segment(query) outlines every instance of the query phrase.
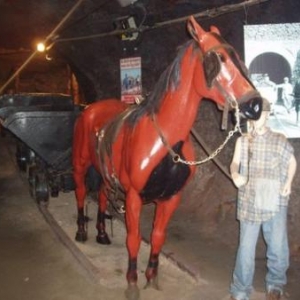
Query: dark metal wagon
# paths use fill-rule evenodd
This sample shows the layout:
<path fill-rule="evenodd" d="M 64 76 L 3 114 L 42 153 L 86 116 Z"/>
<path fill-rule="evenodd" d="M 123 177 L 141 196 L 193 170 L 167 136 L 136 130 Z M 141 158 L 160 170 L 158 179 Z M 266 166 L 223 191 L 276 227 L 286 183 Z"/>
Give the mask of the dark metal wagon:
<path fill-rule="evenodd" d="M 0 119 L 3 127 L 12 133 L 17 139 L 16 159 L 20 169 L 27 172 L 31 195 L 39 202 L 43 201 L 47 202 L 50 195 L 53 197 L 58 196 L 59 191 L 69 191 L 74 189 L 72 169 L 72 149 L 73 129 L 75 121 L 83 107 L 74 105 L 72 99 L 69 95 L 57 94 L 18 94 L 14 95 L 4 95 L 0 96 Z"/>

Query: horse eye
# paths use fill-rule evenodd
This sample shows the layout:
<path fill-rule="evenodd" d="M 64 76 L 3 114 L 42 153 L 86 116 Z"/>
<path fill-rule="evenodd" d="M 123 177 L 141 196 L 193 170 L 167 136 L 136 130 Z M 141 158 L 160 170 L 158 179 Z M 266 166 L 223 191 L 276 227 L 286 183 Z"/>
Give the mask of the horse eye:
<path fill-rule="evenodd" d="M 222 63 L 225 63 L 226 59 L 224 55 L 221 53 L 217 53 L 217 54 L 219 58 Z"/>

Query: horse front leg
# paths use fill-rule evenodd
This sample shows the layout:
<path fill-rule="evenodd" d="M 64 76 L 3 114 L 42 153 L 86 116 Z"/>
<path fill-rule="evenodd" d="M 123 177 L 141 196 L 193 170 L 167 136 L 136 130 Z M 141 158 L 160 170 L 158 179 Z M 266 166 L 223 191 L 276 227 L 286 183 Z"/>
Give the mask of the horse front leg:
<path fill-rule="evenodd" d="M 138 277 L 137 272 L 137 259 L 141 241 L 140 224 L 140 215 L 142 207 L 142 201 L 136 191 L 132 189 L 130 189 L 126 197 L 126 210 L 125 217 L 127 233 L 126 243 L 129 257 L 128 260 L 128 268 L 126 276 L 128 284 L 128 287 L 125 293 L 127 299 L 134 300 L 139 299 L 139 290 L 137 284 Z"/>
<path fill-rule="evenodd" d="M 107 217 L 106 211 L 107 207 L 107 198 L 105 194 L 104 189 L 106 187 L 101 187 L 101 188 L 98 194 L 99 206 L 98 210 L 97 223 L 96 227 L 98 231 L 97 238 L 96 236 L 96 241 L 101 244 L 107 245 L 111 244 L 111 242 L 106 231 L 105 220 Z"/>
<path fill-rule="evenodd" d="M 158 283 L 158 275 L 159 255 L 163 246 L 165 241 L 166 235 L 167 226 L 174 212 L 177 208 L 180 202 L 181 196 L 177 194 L 168 200 L 161 202 L 157 202 L 157 205 L 155 215 L 154 224 L 151 236 L 151 251 L 145 275 L 146 275 L 147 283 L 145 288 L 152 287 L 158 290 L 160 289 Z"/>

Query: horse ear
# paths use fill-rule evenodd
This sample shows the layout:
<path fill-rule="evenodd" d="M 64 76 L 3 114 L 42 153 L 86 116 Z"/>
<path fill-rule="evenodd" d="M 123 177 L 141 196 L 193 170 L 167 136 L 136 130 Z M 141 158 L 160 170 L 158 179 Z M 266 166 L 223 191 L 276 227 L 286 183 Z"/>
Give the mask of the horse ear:
<path fill-rule="evenodd" d="M 219 29 L 215 26 L 211 26 L 210 29 L 210 31 L 219 34 L 217 35 L 221 35 Z"/>
<path fill-rule="evenodd" d="M 202 29 L 202 27 L 198 24 L 193 16 L 189 17 L 187 27 L 187 28 L 189 32 L 195 41 L 200 42 L 201 38 L 201 36 L 205 34 L 206 32 L 206 31 Z"/>

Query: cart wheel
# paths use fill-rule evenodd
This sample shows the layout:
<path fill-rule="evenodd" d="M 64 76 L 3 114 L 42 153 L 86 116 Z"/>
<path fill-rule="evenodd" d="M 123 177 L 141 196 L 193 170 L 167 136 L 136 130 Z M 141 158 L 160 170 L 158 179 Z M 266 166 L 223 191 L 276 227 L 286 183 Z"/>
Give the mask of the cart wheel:
<path fill-rule="evenodd" d="M 32 166 L 28 168 L 28 179 L 30 195 L 31 195 L 33 199 L 36 199 L 35 193 L 36 185 L 36 179 L 37 171 L 35 166 Z"/>
<path fill-rule="evenodd" d="M 57 186 L 53 186 L 51 189 L 51 197 L 56 198 L 59 196 L 59 188 Z"/>
<path fill-rule="evenodd" d="M 47 204 L 49 199 L 49 191 L 48 182 L 45 174 L 44 173 L 40 173 L 35 175 L 35 197 L 36 201 L 40 204 Z"/>
<path fill-rule="evenodd" d="M 32 165 L 35 164 L 36 157 L 35 152 L 30 149 L 28 149 L 26 160 L 27 160 L 28 165 Z"/>
<path fill-rule="evenodd" d="M 16 154 L 16 158 L 17 164 L 20 170 L 22 171 L 26 171 L 27 162 L 26 155 L 26 146 L 22 144 L 18 144 L 17 147 Z"/>

